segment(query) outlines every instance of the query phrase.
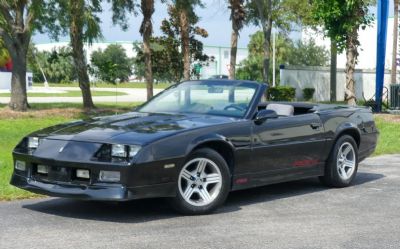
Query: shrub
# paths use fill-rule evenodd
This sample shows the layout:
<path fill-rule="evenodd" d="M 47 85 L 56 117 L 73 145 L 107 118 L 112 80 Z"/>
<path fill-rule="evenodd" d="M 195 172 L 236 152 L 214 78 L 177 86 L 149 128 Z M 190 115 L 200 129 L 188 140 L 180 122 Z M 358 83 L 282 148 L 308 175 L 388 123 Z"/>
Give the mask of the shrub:
<path fill-rule="evenodd" d="M 308 101 L 312 100 L 315 92 L 315 88 L 305 88 L 301 91 L 303 91 L 303 96 L 304 100 Z"/>
<path fill-rule="evenodd" d="M 278 86 L 276 87 L 272 87 L 268 88 L 267 93 L 269 100 L 276 101 L 292 101 L 295 99 L 296 89 L 292 87 L 288 86 Z"/>

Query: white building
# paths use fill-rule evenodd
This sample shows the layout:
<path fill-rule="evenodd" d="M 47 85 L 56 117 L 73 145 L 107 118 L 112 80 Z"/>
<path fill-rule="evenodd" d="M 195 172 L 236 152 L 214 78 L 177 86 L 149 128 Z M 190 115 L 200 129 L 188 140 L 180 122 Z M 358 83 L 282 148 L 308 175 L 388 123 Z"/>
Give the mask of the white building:
<path fill-rule="evenodd" d="M 6 91 L 11 91 L 11 83 L 12 73 L 10 72 L 0 72 L 0 90 L 1 92 Z M 26 77 L 26 87 L 28 90 L 32 88 L 33 84 L 33 76 L 32 72 L 27 72 Z"/>
<path fill-rule="evenodd" d="M 359 34 L 360 45 L 358 50 L 359 54 L 358 59 L 357 69 L 376 69 L 377 37 L 377 25 L 376 20 L 364 30 L 360 29 Z M 324 46 L 329 52 L 330 48 L 330 42 L 329 38 L 324 38 L 323 34 L 308 29 L 304 29 L 302 33 L 302 39 L 305 40 L 312 38 L 314 39 L 317 45 Z M 388 26 L 387 39 L 386 50 L 385 69 L 391 69 L 392 48 L 393 30 L 394 19 L 392 16 L 388 21 Z M 344 51 L 343 53 L 339 54 L 337 60 L 338 64 L 338 68 L 345 68 L 346 62 L 346 55 Z"/>
<path fill-rule="evenodd" d="M 360 29 L 359 34 L 360 45 L 358 49 L 359 54 L 354 77 L 355 77 L 356 86 L 355 93 L 358 100 L 364 99 L 368 100 L 374 97 L 375 93 L 375 88 L 377 44 L 377 24 L 376 21 L 364 30 Z M 315 67 L 287 67 L 281 71 L 281 75 L 280 80 L 282 85 L 289 85 L 296 88 L 296 97 L 302 100 L 302 89 L 309 87 L 316 88 L 314 99 L 320 101 L 329 101 L 330 97 L 330 72 L 329 68 Z M 393 28 L 394 18 L 389 18 L 388 22 L 388 26 L 386 50 L 384 84 L 385 88 L 384 93 L 389 89 L 390 81 L 390 73 L 393 48 L 392 40 L 393 38 Z M 346 81 L 345 76 L 346 56 L 345 51 L 338 55 L 337 62 L 338 71 L 337 74 L 337 100 L 340 101 L 344 100 L 345 85 Z M 324 46 L 329 52 L 330 48 L 330 42 L 329 38 L 325 38 L 321 32 L 317 32 L 309 29 L 302 32 L 302 41 L 314 39 L 317 45 Z"/>
<path fill-rule="evenodd" d="M 212 56 L 216 59 L 212 62 L 207 67 L 203 67 L 201 73 L 201 78 L 207 78 L 213 75 L 228 75 L 229 70 L 230 56 L 230 47 L 216 46 L 212 46 L 204 45 L 203 50 L 204 53 L 209 56 Z M 86 54 L 86 58 L 90 61 L 91 54 L 99 49 L 104 50 L 108 45 L 113 44 L 118 44 L 122 46 L 126 51 L 127 57 L 135 57 L 135 52 L 133 48 L 133 42 L 129 41 L 119 41 L 117 42 L 102 42 L 94 43 L 90 45 L 86 44 L 84 47 Z M 62 47 L 69 46 L 69 42 L 58 42 L 54 43 L 35 44 L 36 48 L 40 51 L 51 51 Z M 248 52 L 247 48 L 238 48 L 237 57 L 237 64 L 248 56 Z"/>

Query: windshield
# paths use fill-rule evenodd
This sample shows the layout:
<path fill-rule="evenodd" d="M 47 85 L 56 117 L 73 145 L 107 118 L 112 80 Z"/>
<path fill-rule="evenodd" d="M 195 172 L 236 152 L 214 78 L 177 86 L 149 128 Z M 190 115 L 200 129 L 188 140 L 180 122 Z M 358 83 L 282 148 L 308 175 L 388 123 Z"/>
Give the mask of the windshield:
<path fill-rule="evenodd" d="M 187 113 L 204 114 L 225 116 L 234 117 L 243 117 L 247 111 L 256 91 L 258 85 L 254 83 L 223 81 L 194 81 L 190 82 L 185 82 L 172 87 L 166 90 L 148 102 L 138 109 L 139 112 L 158 113 Z"/>

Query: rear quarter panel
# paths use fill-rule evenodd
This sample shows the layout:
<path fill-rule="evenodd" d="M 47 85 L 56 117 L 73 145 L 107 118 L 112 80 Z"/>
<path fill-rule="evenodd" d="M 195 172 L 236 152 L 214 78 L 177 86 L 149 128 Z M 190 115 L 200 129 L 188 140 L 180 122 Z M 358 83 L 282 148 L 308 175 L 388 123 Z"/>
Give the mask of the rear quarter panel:
<path fill-rule="evenodd" d="M 327 150 L 325 154 L 327 159 L 334 144 L 339 137 L 345 133 L 350 131 L 357 134 L 359 138 L 358 144 L 359 156 L 360 161 L 364 159 L 371 154 L 372 154 L 376 147 L 378 132 L 376 128 L 372 113 L 369 109 L 353 107 L 347 107 L 349 108 L 324 110 L 320 112 L 321 121 L 324 123 L 325 133 L 324 135 L 327 140 L 328 145 L 326 149 Z"/>

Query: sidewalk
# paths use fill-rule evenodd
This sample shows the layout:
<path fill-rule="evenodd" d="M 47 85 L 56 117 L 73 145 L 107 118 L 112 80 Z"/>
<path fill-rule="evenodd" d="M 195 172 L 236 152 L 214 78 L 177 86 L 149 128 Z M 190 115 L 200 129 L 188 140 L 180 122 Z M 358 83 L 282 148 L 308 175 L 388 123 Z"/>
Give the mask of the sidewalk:
<path fill-rule="evenodd" d="M 102 96 L 92 97 L 95 103 L 104 102 L 142 102 L 146 101 L 147 97 L 146 89 L 136 88 L 92 88 L 91 91 L 109 91 L 111 96 Z M 60 103 L 64 102 L 73 103 L 78 103 L 82 102 L 82 97 L 28 97 L 28 103 Z M 80 91 L 80 88 L 76 87 L 60 87 L 47 89 L 43 87 L 33 87 L 32 92 L 46 92 L 54 90 L 63 91 Z M 0 103 L 5 104 L 9 103 L 11 97 L 0 97 Z M 125 93 L 128 95 L 118 96 L 112 96 L 112 93 L 115 93 L 116 91 Z M 163 89 L 154 89 L 154 94 L 159 93 Z"/>

